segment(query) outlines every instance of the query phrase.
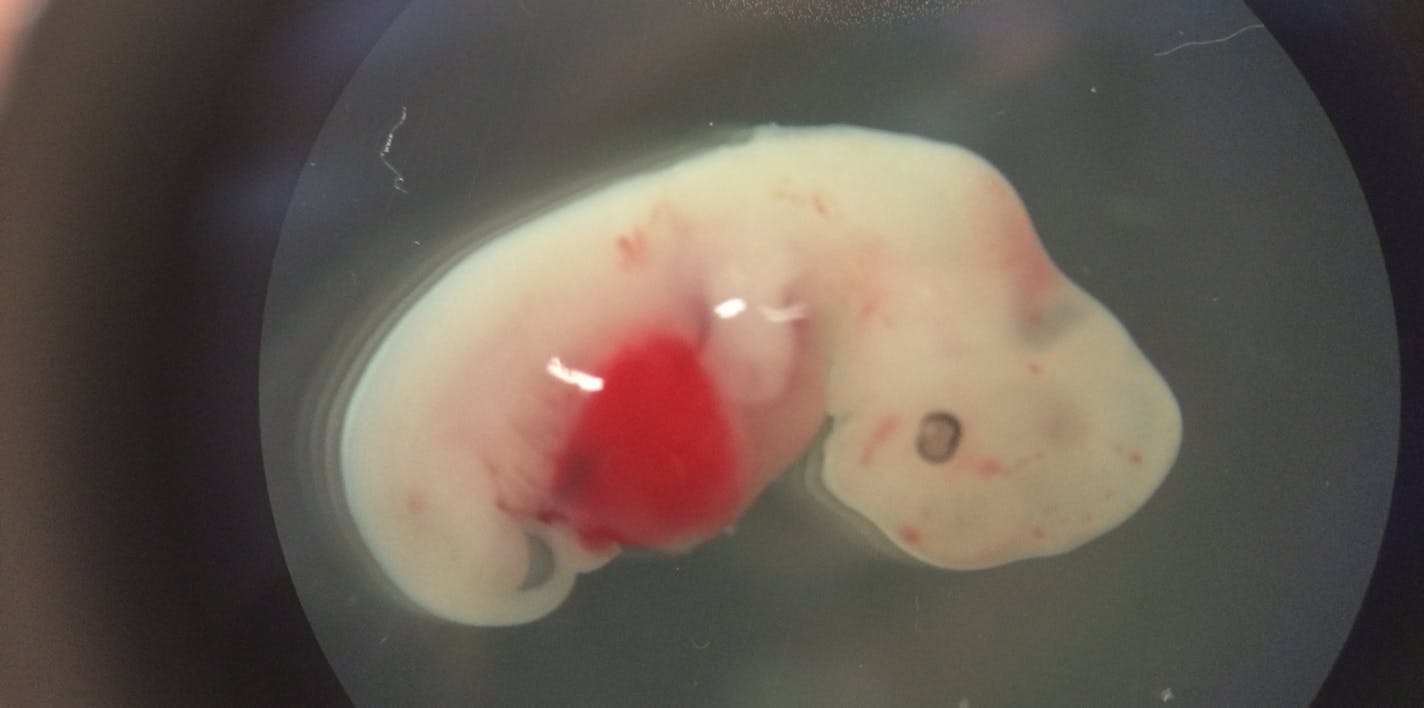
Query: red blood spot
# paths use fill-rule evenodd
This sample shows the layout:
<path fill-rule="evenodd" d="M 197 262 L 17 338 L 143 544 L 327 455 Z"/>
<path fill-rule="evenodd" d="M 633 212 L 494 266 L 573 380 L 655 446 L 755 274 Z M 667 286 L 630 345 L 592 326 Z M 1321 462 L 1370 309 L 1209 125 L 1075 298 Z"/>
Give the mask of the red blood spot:
<path fill-rule="evenodd" d="M 995 477 L 1003 472 L 1002 465 L 996 460 L 989 458 L 984 458 L 974 462 L 972 467 L 975 472 L 982 477 L 987 478 Z"/>
<path fill-rule="evenodd" d="M 1041 364 L 1035 361 L 1032 361 L 1027 364 L 1027 369 L 1030 374 L 1036 376 L 1042 374 L 1043 368 Z"/>
<path fill-rule="evenodd" d="M 1036 539 L 1042 539 L 1046 537 L 1046 532 L 1042 527 L 1038 526 L 1031 527 L 1031 536 Z"/>
<path fill-rule="evenodd" d="M 417 492 L 413 492 L 407 495 L 405 502 L 406 511 L 411 514 L 420 514 L 424 512 L 427 507 L 427 502 L 425 497 L 421 494 Z"/>
<path fill-rule="evenodd" d="M 598 554 L 604 554 L 612 551 L 617 544 L 615 541 L 605 537 L 594 537 L 586 535 L 580 535 L 579 540 L 581 546 L 586 550 Z"/>
<path fill-rule="evenodd" d="M 917 527 L 909 525 L 903 525 L 898 530 L 898 534 L 900 538 L 904 543 L 912 545 L 918 545 L 922 539 L 921 531 Z"/>
<path fill-rule="evenodd" d="M 858 310 L 858 316 L 862 321 L 871 319 L 879 310 L 882 303 L 882 298 L 879 294 L 875 294 L 862 301 Z"/>
<path fill-rule="evenodd" d="M 860 466 L 867 466 L 873 461 L 874 453 L 890 439 L 899 427 L 899 417 L 891 415 L 883 418 L 879 421 L 862 450 L 859 460 Z"/>
<path fill-rule="evenodd" d="M 829 213 L 829 208 L 822 194 L 812 192 L 808 194 L 794 190 L 788 186 L 783 185 L 775 188 L 770 192 L 772 198 L 795 206 L 799 208 L 808 207 L 822 217 L 827 217 Z"/>
<path fill-rule="evenodd" d="M 1135 451 L 1129 454 L 1128 458 L 1131 463 L 1135 465 L 1141 465 L 1143 461 L 1142 455 L 1138 452 Z"/>
<path fill-rule="evenodd" d="M 628 234 L 620 235 L 616 240 L 616 247 L 618 254 L 620 267 L 627 269 L 642 264 L 647 258 L 647 246 L 646 237 L 641 229 L 636 228 Z"/>
<path fill-rule="evenodd" d="M 996 246 L 1001 266 L 1011 279 L 1017 292 L 1022 315 L 1030 324 L 1039 324 L 1059 284 L 1059 276 L 1035 234 L 1032 224 L 1025 219 L 1016 218 L 1006 230 L 1002 225 L 1001 239 Z M 992 195 L 1007 200 L 1012 199 L 1012 194 Z"/>
<path fill-rule="evenodd" d="M 739 456 L 727 416 L 713 383 L 700 364 L 693 344 L 673 336 L 659 335 L 635 342 L 616 353 L 598 372 L 604 388 L 592 394 L 576 415 L 572 431 L 557 458 L 552 517 L 568 520 L 591 545 L 606 541 L 652 547 L 676 545 L 712 534 L 734 520 L 742 494 Z"/>
<path fill-rule="evenodd" d="M 1056 282 L 1056 271 L 1039 244 L 1026 239 L 1012 259 L 1019 270 L 1019 285 L 1029 302 L 1041 302 L 1049 296 Z"/>

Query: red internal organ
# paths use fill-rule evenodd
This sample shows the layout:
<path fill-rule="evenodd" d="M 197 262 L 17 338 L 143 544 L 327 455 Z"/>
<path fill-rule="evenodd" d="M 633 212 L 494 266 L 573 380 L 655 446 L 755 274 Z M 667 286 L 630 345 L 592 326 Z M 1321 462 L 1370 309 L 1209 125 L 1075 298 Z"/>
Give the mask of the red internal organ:
<path fill-rule="evenodd" d="M 648 547 L 677 547 L 706 538 L 732 522 L 740 509 L 743 493 L 742 456 L 718 390 L 699 361 L 694 344 L 676 336 L 656 335 L 636 340 L 615 353 L 596 374 L 603 380 L 602 389 L 591 393 L 576 415 L 571 433 L 556 459 L 554 494 L 555 514 L 568 520 L 588 544 L 614 543 Z"/>

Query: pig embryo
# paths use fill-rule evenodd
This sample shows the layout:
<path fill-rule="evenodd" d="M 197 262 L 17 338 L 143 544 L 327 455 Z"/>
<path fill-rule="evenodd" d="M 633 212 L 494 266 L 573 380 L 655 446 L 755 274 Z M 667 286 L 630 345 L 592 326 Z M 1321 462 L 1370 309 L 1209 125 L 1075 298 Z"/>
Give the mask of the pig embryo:
<path fill-rule="evenodd" d="M 991 165 L 961 147 L 856 127 L 770 128 L 756 128 L 749 138 L 607 186 L 515 227 L 454 265 L 403 313 L 360 373 L 343 421 L 340 460 L 347 506 L 372 558 L 418 608 L 459 623 L 510 626 L 553 612 L 571 592 L 576 576 L 607 564 L 625 545 L 682 552 L 720 533 L 811 445 L 827 416 L 833 421 L 816 474 L 829 498 L 861 517 L 912 558 L 946 569 L 974 569 L 1069 551 L 1117 526 L 1147 501 L 1174 463 L 1181 435 L 1181 417 L 1173 393 L 1113 315 L 1054 267 L 1013 187 Z"/>

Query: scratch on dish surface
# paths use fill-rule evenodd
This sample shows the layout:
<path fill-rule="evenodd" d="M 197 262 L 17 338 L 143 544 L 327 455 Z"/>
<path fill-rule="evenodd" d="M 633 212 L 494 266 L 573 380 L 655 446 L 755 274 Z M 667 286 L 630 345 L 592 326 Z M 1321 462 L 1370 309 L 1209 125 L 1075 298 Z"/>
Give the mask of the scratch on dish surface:
<path fill-rule="evenodd" d="M 408 116 L 407 108 L 402 105 L 399 118 L 386 135 L 385 143 L 377 154 L 383 164 L 393 175 L 392 188 L 404 194 L 408 194 L 408 190 L 404 187 L 405 179 L 402 173 L 390 162 L 389 157 L 396 134 L 406 121 Z"/>
<path fill-rule="evenodd" d="M 1228 42 L 1247 32 L 1252 30 L 1265 29 L 1265 25 L 1258 23 L 1254 23 L 1243 27 L 1225 36 L 1219 38 L 1207 40 L 1188 41 L 1163 51 L 1154 53 L 1154 57 L 1165 57 L 1187 48 L 1213 45 Z"/>

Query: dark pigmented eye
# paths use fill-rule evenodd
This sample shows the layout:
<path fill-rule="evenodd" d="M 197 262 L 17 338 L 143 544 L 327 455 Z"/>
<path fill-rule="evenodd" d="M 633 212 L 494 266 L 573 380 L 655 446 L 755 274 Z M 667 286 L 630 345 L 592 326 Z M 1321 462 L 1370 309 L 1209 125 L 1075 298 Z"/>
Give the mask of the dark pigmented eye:
<path fill-rule="evenodd" d="M 944 463 L 952 457 L 957 448 L 961 434 L 961 424 L 954 416 L 946 412 L 935 411 L 926 414 L 921 420 L 915 443 L 917 452 L 921 458 L 930 463 Z"/>

